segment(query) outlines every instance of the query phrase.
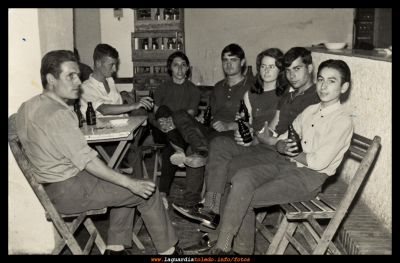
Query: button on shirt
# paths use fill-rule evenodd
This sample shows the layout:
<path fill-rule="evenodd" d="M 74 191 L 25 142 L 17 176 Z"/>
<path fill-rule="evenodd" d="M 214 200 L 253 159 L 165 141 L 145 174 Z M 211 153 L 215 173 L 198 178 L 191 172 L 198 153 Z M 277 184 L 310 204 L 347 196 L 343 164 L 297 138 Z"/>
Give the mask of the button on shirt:
<path fill-rule="evenodd" d="M 244 79 L 231 87 L 227 83 L 226 79 L 219 81 L 214 87 L 211 95 L 210 102 L 211 109 L 213 117 L 215 121 L 230 122 L 235 121 L 235 117 L 237 112 L 239 111 L 240 101 L 243 98 L 246 91 L 250 90 L 251 86 L 255 84 L 245 76 Z"/>
<path fill-rule="evenodd" d="M 96 151 L 89 147 L 78 125 L 78 119 L 74 111 L 52 91 L 44 90 L 42 94 L 38 95 L 23 103 L 19 109 L 16 118 L 16 123 L 17 133 L 23 147 L 32 165 L 31 170 L 36 180 L 40 183 L 50 183 L 62 181 L 74 176 L 85 168 L 87 163 L 91 161 L 98 155 Z"/>
<path fill-rule="evenodd" d="M 106 90 L 103 83 L 98 81 L 91 75 L 88 80 L 81 84 L 82 93 L 80 97 L 81 107 L 82 116 L 86 116 L 87 102 L 92 102 L 92 105 L 96 113 L 96 118 L 109 117 L 128 117 L 128 114 L 110 115 L 102 115 L 97 109 L 100 105 L 104 104 L 119 105 L 123 104 L 122 98 L 115 85 L 115 83 L 112 77 L 106 78 L 108 84 L 110 89 L 108 94 Z"/>
<path fill-rule="evenodd" d="M 329 175 L 333 175 L 343 159 L 344 153 L 348 150 L 353 132 L 353 123 L 350 114 L 344 106 L 338 102 L 322 110 L 321 104 L 312 105 L 306 108 L 293 122 L 293 127 L 302 139 L 301 144 L 307 160 L 308 168 Z M 288 138 L 288 132 L 286 132 L 278 137 L 278 141 Z M 297 167 L 302 167 L 306 166 L 292 159 L 290 160 L 296 162 Z"/>

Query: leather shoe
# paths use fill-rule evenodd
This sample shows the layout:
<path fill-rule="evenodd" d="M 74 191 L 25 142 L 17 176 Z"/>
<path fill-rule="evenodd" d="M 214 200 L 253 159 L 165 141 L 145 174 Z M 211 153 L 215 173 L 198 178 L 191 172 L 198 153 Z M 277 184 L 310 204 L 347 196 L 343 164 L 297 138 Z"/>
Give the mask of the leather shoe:
<path fill-rule="evenodd" d="M 175 246 L 175 251 L 170 255 L 184 255 L 185 254 L 183 250 L 181 250 L 183 249 L 177 246 Z"/>
<path fill-rule="evenodd" d="M 193 219 L 201 221 L 204 226 L 214 229 L 218 226 L 220 219 L 220 215 L 213 212 L 208 209 L 203 209 L 205 208 L 202 202 L 194 205 L 181 205 L 173 203 L 172 205 L 176 210 L 184 215 Z"/>
<path fill-rule="evenodd" d="M 187 247 L 183 249 L 186 254 L 200 254 L 204 253 L 208 251 L 214 246 L 216 245 L 217 241 L 218 240 L 212 241 L 211 241 L 207 234 L 207 233 L 202 236 L 202 237 L 199 241 L 199 242 L 191 246 Z"/>
<path fill-rule="evenodd" d="M 207 157 L 205 157 L 199 154 L 195 153 L 192 155 L 188 156 L 183 159 L 183 163 L 188 166 L 194 168 L 196 168 L 201 167 L 206 165 Z"/>
<path fill-rule="evenodd" d="M 131 251 L 127 249 L 124 249 L 120 251 L 116 251 L 108 249 L 106 249 L 103 255 L 132 255 Z"/>
<path fill-rule="evenodd" d="M 226 252 L 219 248 L 215 246 L 212 248 L 211 248 L 208 254 L 213 255 L 233 255 L 233 251 L 231 250 L 227 252 Z"/>

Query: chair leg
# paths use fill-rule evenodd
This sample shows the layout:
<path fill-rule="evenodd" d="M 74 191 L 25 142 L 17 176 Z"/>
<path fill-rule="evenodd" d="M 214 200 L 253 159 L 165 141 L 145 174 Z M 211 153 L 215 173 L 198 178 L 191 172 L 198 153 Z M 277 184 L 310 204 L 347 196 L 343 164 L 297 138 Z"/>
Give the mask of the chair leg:
<path fill-rule="evenodd" d="M 293 223 L 288 221 L 286 216 L 285 215 L 275 235 L 273 240 L 268 248 L 266 255 L 276 254 L 283 255 L 286 249 L 289 242 L 285 237 L 285 233 L 288 233 L 289 235 L 293 235 L 297 227 L 298 223 L 296 222 Z"/>
<path fill-rule="evenodd" d="M 78 255 L 83 253 L 83 252 L 73 235 L 76 230 L 81 223 L 82 223 L 86 216 L 85 212 L 84 214 L 81 214 L 75 219 L 73 221 L 69 226 L 64 222 L 65 226 L 69 229 L 64 231 L 61 226 L 55 223 L 57 222 L 53 222 L 56 226 L 56 228 L 59 232 L 61 239 L 57 241 L 56 245 L 51 254 L 56 255 L 57 255 L 61 252 L 65 245 L 68 245 L 69 248 L 74 255 Z"/>
<path fill-rule="evenodd" d="M 95 244 L 96 244 L 101 254 L 103 255 L 105 251 L 106 247 L 106 245 L 103 239 L 95 226 L 93 222 L 90 218 L 88 218 L 84 221 L 84 225 L 91 236 L 94 234 L 96 234 Z"/>
<path fill-rule="evenodd" d="M 267 216 L 267 212 L 265 211 L 261 212 L 259 212 L 256 217 L 256 219 L 259 223 L 263 224 L 262 223 L 266 217 Z"/>
<path fill-rule="evenodd" d="M 155 150 L 155 160 L 154 165 L 153 180 L 155 182 L 157 182 L 157 177 L 158 167 L 160 162 L 160 158 L 159 154 L 160 154 L 159 150 Z M 160 165 L 161 167 L 161 164 Z"/>
<path fill-rule="evenodd" d="M 341 253 L 336 246 L 331 240 L 328 242 L 320 242 L 320 238 L 318 236 L 317 243 L 318 243 L 314 251 L 313 250 L 313 254 L 324 254 L 326 251 L 328 247 L 332 253 L 336 255 L 341 255 Z M 323 230 L 316 220 L 312 217 L 310 215 L 307 219 L 310 224 L 312 227 L 318 234 L 318 235 L 322 237 L 327 230 L 328 229 Z M 329 233 L 329 236 L 332 237 L 334 233 Z"/>
<path fill-rule="evenodd" d="M 143 221 L 141 217 L 139 217 L 133 228 L 132 235 L 132 239 L 134 243 L 135 243 L 139 250 L 145 250 L 145 248 L 141 242 L 138 238 L 137 235 L 139 232 L 143 224 Z"/>

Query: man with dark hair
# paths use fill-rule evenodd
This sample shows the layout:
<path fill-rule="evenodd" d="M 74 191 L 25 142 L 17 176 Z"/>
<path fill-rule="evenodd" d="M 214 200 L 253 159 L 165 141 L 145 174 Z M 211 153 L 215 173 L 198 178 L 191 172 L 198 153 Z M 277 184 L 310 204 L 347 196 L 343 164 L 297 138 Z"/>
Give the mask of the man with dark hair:
<path fill-rule="evenodd" d="M 80 61 L 80 56 L 78 51 L 75 47 L 74 49 L 74 53 L 77 59 L 77 60 L 81 74 L 80 72 L 80 79 L 82 83 L 88 79 L 93 72 L 93 71 L 90 66 L 89 66 L 85 64 Z"/>
<path fill-rule="evenodd" d="M 306 108 L 311 105 L 319 103 L 320 100 L 316 92 L 316 87 L 312 80 L 312 72 L 313 70 L 311 52 L 302 47 L 293 47 L 283 56 L 283 66 L 285 67 L 286 77 L 290 84 L 293 91 L 289 93 L 284 94 L 278 103 L 277 110 L 274 118 L 270 124 L 266 123 L 263 132 L 256 133 L 257 138 L 260 143 L 253 145 L 245 145 L 237 131 L 234 138 L 237 142 L 225 137 L 217 137 L 210 142 L 209 161 L 205 166 L 206 185 L 205 202 L 190 206 L 173 205 L 177 210 L 186 216 L 201 221 L 200 230 L 207 232 L 202 238 L 199 243 L 184 249 L 187 253 L 201 253 L 210 249 L 217 238 L 220 229 L 219 224 L 231 186 L 231 179 L 235 174 L 237 170 L 259 164 L 269 163 L 269 159 L 265 157 L 275 151 L 275 145 L 277 141 L 277 136 L 273 137 L 270 128 L 279 136 L 287 131 L 288 127 L 298 115 Z M 209 228 L 217 230 L 210 230 Z"/>
<path fill-rule="evenodd" d="M 81 84 L 82 94 L 80 95 L 81 111 L 83 116 L 86 116 L 87 102 L 91 102 L 96 114 L 96 118 L 111 117 L 128 117 L 128 115 L 147 115 L 146 109 L 151 109 L 151 99 L 148 97 L 143 97 L 139 102 L 134 102 L 133 98 L 125 91 L 119 93 L 112 77 L 113 73 L 116 72 L 116 67 L 119 55 L 117 50 L 108 44 L 98 44 L 95 49 L 93 54 L 94 66 L 94 70 L 87 81 Z M 135 176 L 142 176 L 143 171 L 142 162 L 142 152 L 132 143 L 130 149 L 127 153 L 126 157 L 127 161 L 123 160 L 119 168 L 122 171 L 132 175 L 132 167 L 135 172 Z M 109 155 L 113 154 L 119 142 L 110 142 L 106 144 L 102 142 L 102 146 Z M 124 99 L 129 103 L 123 104 Z M 140 133 L 136 140 L 140 138 Z"/>
<path fill-rule="evenodd" d="M 243 99 L 244 94 L 254 84 L 254 80 L 249 80 L 243 73 L 246 68 L 246 63 L 245 54 L 242 48 L 236 44 L 230 44 L 224 48 L 221 54 L 222 65 L 225 75 L 224 79 L 215 84 L 211 94 L 210 103 L 213 120 L 210 126 L 203 126 L 204 119 L 202 115 L 194 117 L 190 115 L 185 111 L 181 110 L 174 112 L 173 119 L 174 124 L 186 142 L 193 141 L 203 142 L 204 141 L 209 142 L 216 137 L 221 136 L 233 138 L 234 131 L 239 128 L 235 120 L 236 113 L 239 109 L 240 100 Z M 184 200 L 174 203 L 184 206 L 192 206 L 197 204 L 202 200 L 201 193 L 204 180 L 204 162 L 202 166 L 196 167 L 186 166 L 186 172 L 187 182 L 190 182 L 190 189 L 196 189 L 186 195 Z M 204 146 L 203 152 L 208 152 L 208 142 Z"/>
<path fill-rule="evenodd" d="M 109 167 L 97 157 L 98 153 L 89 147 L 78 126 L 78 120 L 75 112 L 65 103 L 70 99 L 74 100 L 78 98 L 81 82 L 79 78 L 79 67 L 73 52 L 64 50 L 48 52 L 43 58 L 40 71 L 42 82 L 44 88 L 43 93 L 32 98 L 21 105 L 15 118 L 16 130 L 12 132 L 17 134 L 24 149 L 32 164 L 31 170 L 37 182 L 43 184 L 44 188 L 58 212 L 69 214 L 110 207 L 110 226 L 107 236 L 107 246 L 104 255 L 130 255 L 130 251 L 125 249 L 132 247 L 132 236 L 134 213 L 134 207 L 138 208 L 155 246 L 158 254 L 181 254 L 182 250 L 176 246 L 178 239 L 169 217 L 163 205 L 155 183 L 148 179 L 132 178 L 121 174 Z"/>

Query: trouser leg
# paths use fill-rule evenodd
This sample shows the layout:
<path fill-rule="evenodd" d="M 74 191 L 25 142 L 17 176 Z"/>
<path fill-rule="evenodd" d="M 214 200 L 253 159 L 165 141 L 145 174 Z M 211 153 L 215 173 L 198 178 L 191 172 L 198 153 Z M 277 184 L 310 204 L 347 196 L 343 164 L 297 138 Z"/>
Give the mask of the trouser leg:
<path fill-rule="evenodd" d="M 173 113 L 173 120 L 176 127 L 186 142 L 191 146 L 194 153 L 198 152 L 199 150 L 204 151 L 208 151 L 208 142 L 204 135 L 202 127 L 203 125 L 197 121 L 194 117 L 189 114 L 184 110 L 179 110 Z"/>
<path fill-rule="evenodd" d="M 110 207 L 110 226 L 107 237 L 107 245 L 123 245 L 126 247 L 132 247 L 133 209 L 136 206 L 140 212 L 158 252 L 162 252 L 172 247 L 178 241 L 173 227 L 163 205 L 158 190 L 147 200 L 136 195 L 127 189 L 106 181 L 99 179 L 84 170 L 73 177 L 61 182 L 49 184 L 45 189 L 57 210 L 62 213 L 78 213 L 94 209 L 101 209 L 105 207 Z"/>
<path fill-rule="evenodd" d="M 249 246 L 254 238 L 255 217 L 253 209 L 256 207 L 267 207 L 272 205 L 309 200 L 316 196 L 320 190 L 323 183 L 327 177 L 325 174 L 321 174 L 304 167 L 300 168 L 293 163 L 286 162 L 279 157 L 276 162 L 264 165 L 240 169 L 232 179 L 232 189 L 228 198 L 224 213 L 231 216 L 224 216 L 221 223 L 221 233 L 225 232 L 237 234 L 238 242 L 235 238 L 234 252 L 248 254 L 253 252 L 255 245 Z"/>

